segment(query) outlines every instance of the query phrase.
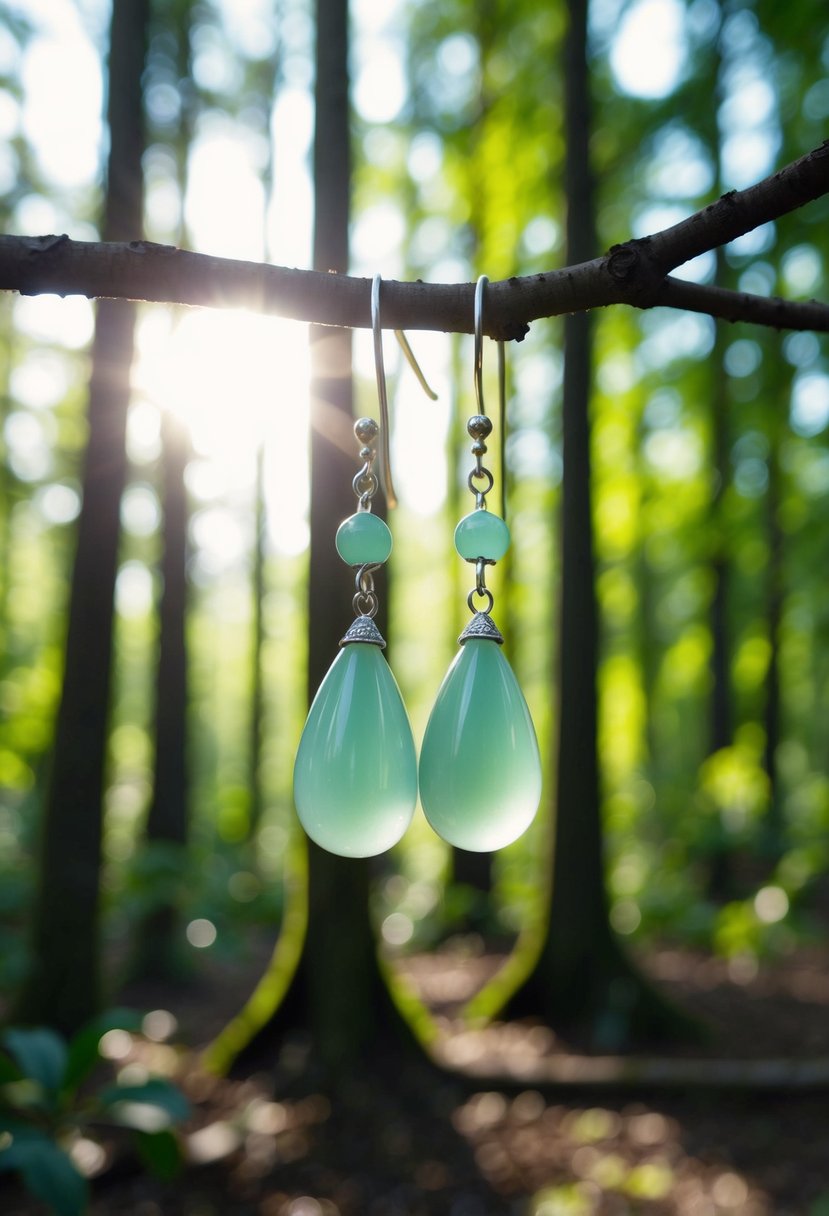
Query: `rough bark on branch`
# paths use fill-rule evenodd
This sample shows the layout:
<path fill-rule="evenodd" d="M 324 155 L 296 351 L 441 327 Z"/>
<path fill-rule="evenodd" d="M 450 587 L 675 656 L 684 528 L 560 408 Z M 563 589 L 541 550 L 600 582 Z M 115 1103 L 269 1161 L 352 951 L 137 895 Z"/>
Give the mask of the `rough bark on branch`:
<path fill-rule="evenodd" d="M 533 320 L 615 304 L 647 308 L 659 305 L 700 311 L 731 321 L 741 320 L 781 328 L 829 331 L 829 305 L 814 301 L 800 302 L 727 291 L 672 278 L 670 272 L 686 262 L 829 193 L 829 146 L 829 141 L 748 189 L 727 193 L 707 207 L 661 232 L 617 246 L 600 258 L 549 272 L 489 284 L 483 329 L 491 337 L 521 340 Z M 242 307 L 307 322 L 366 329 L 370 324 L 370 280 L 209 256 L 147 242 L 95 243 L 72 241 L 66 235 L 42 237 L 0 236 L 0 288 L 33 295 L 47 292 L 215 307 Z M 388 283 L 383 288 L 383 327 L 466 333 L 472 330 L 474 284 Z"/>

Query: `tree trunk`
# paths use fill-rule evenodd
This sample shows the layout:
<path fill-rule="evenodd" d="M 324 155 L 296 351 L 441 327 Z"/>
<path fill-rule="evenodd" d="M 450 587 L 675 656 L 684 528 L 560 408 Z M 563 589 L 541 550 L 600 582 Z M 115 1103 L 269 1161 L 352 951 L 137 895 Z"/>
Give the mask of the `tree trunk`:
<path fill-rule="evenodd" d="M 708 755 L 730 746 L 733 740 L 731 673 L 731 644 L 728 607 L 731 578 L 731 562 L 725 504 L 730 472 L 730 415 L 731 395 L 724 357 L 731 337 L 723 321 L 714 321 L 715 337 L 710 361 L 712 489 L 710 530 L 715 542 L 710 564 L 713 586 L 709 612 L 711 639 Z M 734 869 L 729 840 L 722 819 L 713 824 L 708 844 L 706 887 L 708 896 L 717 903 L 724 903 L 731 897 L 734 885 Z M 713 40 L 713 52 L 710 63 L 710 86 L 716 102 L 708 114 L 708 136 L 713 164 L 716 168 L 713 191 L 716 197 L 722 193 L 721 148 L 722 140 L 718 112 L 723 99 L 723 54 L 721 41 L 724 13 L 723 0 L 718 0 L 718 28 Z M 728 286 L 729 268 L 723 249 L 715 250 L 716 267 L 715 282 L 722 288 Z"/>
<path fill-rule="evenodd" d="M 730 468 L 728 415 L 730 399 L 724 357 L 728 339 L 724 322 L 715 322 L 716 330 L 711 360 L 711 404 L 713 493 L 711 503 L 711 533 L 715 540 L 711 562 L 713 588 L 709 611 L 711 639 L 709 721 L 709 756 L 731 745 L 732 739 L 731 655 L 728 607 L 730 576 L 731 571 L 724 503 Z M 733 863 L 724 825 L 719 821 L 714 824 L 708 846 L 706 885 L 708 896 L 716 902 L 723 903 L 729 898 L 733 888 Z M 725 261 L 722 251 L 717 250 L 717 284 L 724 287 Z"/>
<path fill-rule="evenodd" d="M 19 1014 L 27 1021 L 45 1022 L 70 1033 L 97 1010 L 100 997 L 99 956 L 99 888 L 102 828 L 102 802 L 108 720 L 113 620 L 113 597 L 118 555 L 120 502 L 126 475 L 125 436 L 136 307 L 130 302 L 102 300 L 98 307 L 93 345 L 89 400 L 89 436 L 83 472 L 83 496 L 71 588 L 64 677 L 50 774 L 41 827 L 41 849 L 33 920 L 32 965 L 21 994 Z M 135 240 L 142 231 L 143 196 L 141 159 L 144 145 L 141 80 L 144 62 L 149 0 L 126 0 L 113 6 L 110 47 L 108 112 L 110 148 L 103 234 L 105 240 Z"/>
<path fill-rule="evenodd" d="M 784 536 L 780 521 L 782 468 L 781 463 L 781 448 L 786 423 L 772 411 L 769 420 L 768 487 L 766 497 L 766 528 L 768 540 L 768 558 L 766 590 L 769 646 L 769 663 L 765 681 L 766 699 L 764 710 L 765 743 L 764 748 L 764 767 L 769 781 L 769 796 L 768 809 L 761 830 L 760 846 L 763 859 L 770 867 L 776 865 L 784 852 L 786 828 L 781 797 L 777 755 L 781 739 L 781 667 L 780 654 L 785 587 L 784 580 Z M 783 371 L 785 365 L 779 343 L 773 355 L 777 363 L 778 392 L 771 395 L 773 400 L 786 400 L 791 391 L 791 374 Z"/>
<path fill-rule="evenodd" d="M 252 587 L 251 688 L 248 765 L 248 785 L 249 793 L 247 827 L 247 837 L 255 852 L 257 836 L 264 811 L 262 760 L 263 733 L 266 725 L 265 685 L 263 667 L 263 653 L 266 637 L 264 605 L 266 595 L 267 535 L 267 511 L 265 495 L 265 442 L 262 438 L 257 452 L 256 467 Z M 273 140 L 268 139 L 268 155 L 261 172 L 264 195 L 262 239 L 265 259 L 272 260 L 268 231 L 268 219 L 275 189 L 275 150 Z M 279 57 L 276 51 L 271 58 L 258 63 L 251 71 L 259 96 L 272 104 L 278 86 L 279 72 Z"/>
<path fill-rule="evenodd" d="M 12 551 L 12 518 L 16 480 L 9 464 L 5 436 L 6 422 L 12 410 L 10 383 L 11 370 L 14 364 L 14 341 L 12 323 L 12 306 L 10 298 L 2 307 L 2 322 L 0 326 L 3 358 L 0 362 L 0 451 L 0 637 L 3 641 L 3 654 L 0 660 L 0 670 L 5 671 L 9 653 L 9 596 L 10 562 Z"/>
<path fill-rule="evenodd" d="M 263 814 L 262 763 L 262 742 L 265 711 L 264 685 L 262 661 L 265 636 L 264 620 L 266 532 L 266 507 L 264 489 L 264 449 L 261 444 L 257 453 L 255 491 L 255 512 L 252 587 L 251 688 L 251 714 L 249 728 L 248 785 L 249 793 L 247 827 L 247 839 L 255 842 Z"/>
<path fill-rule="evenodd" d="M 717 330 L 711 362 L 712 372 L 712 408 L 711 413 L 712 435 L 712 470 L 714 486 L 711 508 L 715 549 L 712 560 L 713 592 L 710 605 L 711 653 L 711 680 L 709 754 L 729 746 L 732 740 L 732 725 L 730 675 L 730 653 L 728 619 L 728 590 L 730 567 L 725 538 L 726 529 L 723 517 L 723 503 L 729 475 L 729 455 L 727 375 L 724 365 L 726 334 L 723 323 L 715 323 Z M 718 257 L 718 284 L 724 286 L 719 265 L 724 259 Z"/>
<path fill-rule="evenodd" d="M 670 1033 L 672 1018 L 667 1007 L 634 970 L 610 927 L 605 887 L 597 731 L 597 685 L 598 634 L 592 526 L 589 405 L 592 359 L 592 324 L 589 314 L 567 316 L 564 335 L 562 537 L 557 784 L 552 899 L 542 950 L 534 970 L 509 1003 L 508 1013 L 540 1015 L 558 1030 L 598 1049 L 618 1049 L 644 1037 L 653 1040 Z M 595 254 L 594 188 L 589 162 L 590 112 L 587 60 L 587 0 L 569 0 L 569 29 L 564 43 L 567 219 L 568 261 L 584 261 Z"/>
<path fill-rule="evenodd" d="M 169 854 L 170 881 L 138 928 L 133 971 L 135 978 L 181 979 L 182 972 L 178 907 L 183 887 L 189 831 L 188 800 L 189 785 L 187 724 L 188 672 L 186 637 L 188 594 L 186 569 L 187 553 L 188 504 L 185 475 L 191 448 L 186 426 L 166 410 L 161 417 L 161 474 L 162 524 L 161 591 L 158 606 L 159 638 L 155 686 L 155 762 L 152 798 L 145 829 L 145 847 L 159 846 Z M 183 82 L 181 118 L 173 145 L 179 201 L 177 243 L 184 248 L 189 243 L 185 217 L 189 156 L 195 125 L 197 99 L 192 81 L 191 28 L 193 0 L 179 0 L 167 14 L 164 27 L 176 40 L 178 78 Z"/>
<path fill-rule="evenodd" d="M 146 841 L 181 853 L 176 890 L 168 890 L 140 927 L 136 972 L 143 977 L 174 978 L 181 974 L 181 957 L 178 948 L 178 894 L 182 886 L 186 863 L 185 851 L 188 839 L 188 766 L 187 713 L 188 689 L 185 627 L 188 596 L 186 570 L 188 510 L 184 476 L 189 454 L 189 440 L 183 423 L 166 411 L 162 418 L 163 548 L 161 567 L 162 585 L 159 606 L 159 646 L 156 677 L 155 726 L 155 761 L 153 793 L 146 826 Z"/>
<path fill-rule="evenodd" d="M 307 841 L 309 897 L 307 935 L 299 966 L 277 1011 L 268 1023 L 254 1008 L 255 994 L 248 1006 L 211 1049 L 208 1059 L 215 1068 L 227 1067 L 228 1057 L 243 1050 L 269 1050 L 275 1038 L 297 1033 L 310 1042 L 310 1069 L 323 1079 L 361 1070 L 385 1051 L 411 1042 L 411 1033 L 392 1000 L 379 965 L 369 910 L 370 861 L 339 858 Z M 353 579 L 335 551 L 334 538 L 338 523 L 356 509 L 352 481 L 357 468 L 358 449 L 352 423 L 351 331 L 319 326 L 311 329 L 311 542 L 308 599 L 308 694 L 310 702 L 338 652 L 339 642 L 352 619 Z M 349 255 L 350 162 L 347 0 L 317 0 L 316 122 L 314 155 L 315 211 L 313 262 L 318 271 L 347 272 Z M 385 598 L 383 581 L 377 580 L 382 606 Z M 278 945 L 272 969 L 280 967 Z"/>

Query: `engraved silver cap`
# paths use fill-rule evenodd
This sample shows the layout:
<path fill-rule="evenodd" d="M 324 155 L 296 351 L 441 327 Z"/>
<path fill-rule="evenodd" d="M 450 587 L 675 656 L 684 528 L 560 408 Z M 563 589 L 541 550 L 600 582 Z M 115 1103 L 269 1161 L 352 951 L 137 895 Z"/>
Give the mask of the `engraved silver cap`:
<path fill-rule="evenodd" d="M 504 639 L 491 617 L 485 612 L 476 612 L 457 640 L 462 646 L 468 639 L 477 638 L 494 641 L 499 644 L 503 644 Z"/>
<path fill-rule="evenodd" d="M 342 646 L 352 643 L 364 643 L 378 646 L 382 649 L 386 647 L 386 642 L 370 615 L 358 615 L 338 645 Z"/>

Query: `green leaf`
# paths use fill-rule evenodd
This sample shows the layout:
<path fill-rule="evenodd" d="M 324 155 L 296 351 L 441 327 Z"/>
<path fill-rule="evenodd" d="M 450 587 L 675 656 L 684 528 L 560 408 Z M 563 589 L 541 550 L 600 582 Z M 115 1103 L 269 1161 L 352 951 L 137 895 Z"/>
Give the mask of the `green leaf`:
<path fill-rule="evenodd" d="M 44 1133 L 14 1119 L 0 1113 L 0 1170 L 20 1169 L 21 1152 L 25 1152 L 25 1144 L 32 1140 L 42 1140 L 47 1138 Z"/>
<path fill-rule="evenodd" d="M 30 1163 L 21 1173 L 25 1185 L 32 1194 L 49 1205 L 58 1216 L 84 1216 L 88 1203 L 88 1185 L 85 1178 L 78 1172 L 67 1155 L 50 1143 L 47 1148 L 44 1144 L 37 1154 L 37 1160 Z"/>
<path fill-rule="evenodd" d="M 19 1029 L 13 1028 L 4 1032 L 3 1039 L 6 1048 L 25 1076 L 38 1082 L 47 1091 L 53 1093 L 59 1089 L 65 1075 L 67 1060 L 67 1046 L 60 1036 L 48 1028 Z"/>
<path fill-rule="evenodd" d="M 117 1008 L 105 1011 L 82 1028 L 69 1043 L 68 1058 L 62 1088 L 66 1091 L 72 1091 L 85 1079 L 99 1059 L 99 1045 L 101 1037 L 110 1030 L 119 1029 L 134 1032 L 141 1030 L 142 1015 L 136 1011 L 123 1008 Z"/>
<path fill-rule="evenodd" d="M 21 1073 L 19 1068 L 12 1060 L 9 1056 L 4 1053 L 0 1053 L 0 1085 L 21 1079 Z"/>
<path fill-rule="evenodd" d="M 153 1106 L 164 1112 L 171 1121 L 180 1121 L 189 1117 L 190 1109 L 188 1101 L 176 1086 L 162 1078 L 152 1078 L 140 1085 L 115 1085 L 107 1088 L 98 1095 L 98 1103 L 105 1108 L 123 1104 L 136 1104 Z"/>
<path fill-rule="evenodd" d="M 29 1193 L 45 1202 L 57 1216 L 83 1216 L 87 1209 L 88 1197 L 87 1183 L 66 1154 L 44 1133 L 29 1128 L 14 1134 L 11 1144 L 0 1153 L 0 1168 L 17 1169 Z"/>
<path fill-rule="evenodd" d="M 162 1130 L 154 1133 L 137 1132 L 135 1137 L 138 1151 L 143 1162 L 155 1176 L 165 1181 L 173 1179 L 180 1173 L 183 1162 L 179 1143 L 175 1135 L 170 1130 Z"/>

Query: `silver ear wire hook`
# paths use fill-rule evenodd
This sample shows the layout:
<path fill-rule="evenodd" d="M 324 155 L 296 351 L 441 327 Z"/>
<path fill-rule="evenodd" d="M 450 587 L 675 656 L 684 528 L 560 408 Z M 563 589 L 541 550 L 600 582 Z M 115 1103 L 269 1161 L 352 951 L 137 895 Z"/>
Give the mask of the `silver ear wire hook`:
<path fill-rule="evenodd" d="M 380 471 L 388 508 L 393 508 L 398 505 L 391 475 L 389 429 L 389 413 L 382 340 L 382 330 L 380 324 L 380 296 L 381 278 L 380 274 L 375 274 L 372 281 L 371 298 L 371 319 L 374 347 L 376 379 L 380 410 Z"/>
<path fill-rule="evenodd" d="M 382 279 L 379 274 L 375 274 L 372 281 L 371 298 L 371 323 L 373 335 L 377 386 L 381 417 L 380 436 L 380 473 L 388 507 L 393 509 L 398 504 L 393 485 L 391 471 L 389 413 L 382 340 L 382 329 L 380 323 L 380 290 Z M 403 331 L 395 329 L 394 334 L 406 359 L 427 396 L 432 400 L 437 400 L 437 395 L 428 384 Z"/>
<path fill-rule="evenodd" d="M 434 401 L 438 399 L 438 395 L 430 387 L 416 359 L 403 330 L 394 330 L 394 334 L 406 359 L 428 398 Z"/>
<path fill-rule="evenodd" d="M 474 299 L 474 381 L 477 410 L 479 414 L 486 415 L 483 390 L 483 312 L 485 289 L 489 282 L 488 276 L 482 274 L 477 280 Z M 506 429 L 506 380 L 505 347 L 503 341 L 498 341 L 499 446 L 501 469 L 501 517 L 506 519 L 505 437 Z"/>
<path fill-rule="evenodd" d="M 477 280 L 474 299 L 474 376 L 475 394 L 478 413 L 482 416 L 486 414 L 484 402 L 482 369 L 483 365 L 483 312 L 484 290 L 489 281 L 487 275 L 481 275 Z"/>

